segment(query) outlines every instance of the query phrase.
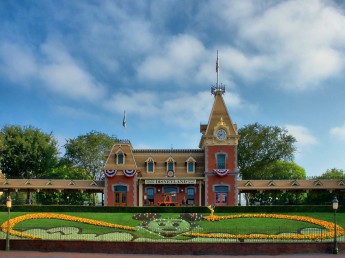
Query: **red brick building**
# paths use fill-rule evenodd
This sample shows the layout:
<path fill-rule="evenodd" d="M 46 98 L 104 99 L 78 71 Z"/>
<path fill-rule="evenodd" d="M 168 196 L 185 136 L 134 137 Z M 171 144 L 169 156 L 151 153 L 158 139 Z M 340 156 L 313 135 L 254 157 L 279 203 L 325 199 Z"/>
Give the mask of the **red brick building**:
<path fill-rule="evenodd" d="M 223 98 L 225 87 L 216 85 L 212 90 L 214 101 L 207 124 L 200 125 L 201 138 L 198 149 L 134 149 L 129 140 L 116 143 L 107 155 L 107 161 L 103 171 L 106 175 L 104 195 L 104 202 L 106 206 L 133 206 L 156 205 L 189 205 L 202 206 L 213 205 L 218 206 L 225 205 L 232 206 L 238 204 L 238 195 L 237 182 L 238 178 L 237 159 L 237 146 L 239 138 L 237 134 L 237 127 L 231 119 Z"/>

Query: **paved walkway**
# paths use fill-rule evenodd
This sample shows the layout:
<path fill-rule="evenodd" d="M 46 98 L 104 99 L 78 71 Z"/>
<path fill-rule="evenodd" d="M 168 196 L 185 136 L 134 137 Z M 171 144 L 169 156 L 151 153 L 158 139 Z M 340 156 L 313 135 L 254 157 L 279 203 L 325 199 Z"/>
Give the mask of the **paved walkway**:
<path fill-rule="evenodd" d="M 92 253 L 73 253 L 51 252 L 44 252 L 12 251 L 8 252 L 0 251 L 0 257 L 9 258 L 42 258 L 46 257 L 53 258 L 108 258 L 112 257 L 121 258 L 132 258 L 130 257 L 139 258 L 175 258 L 180 256 L 178 255 L 152 255 L 130 254 L 114 254 Z M 274 257 L 285 258 L 312 258 L 337 257 L 345 258 L 345 253 L 335 255 L 331 254 L 302 254 L 280 255 L 253 255 L 237 256 L 235 257 L 254 258 L 270 258 Z M 199 255 L 195 256 L 191 255 L 183 255 L 184 258 L 206 257 L 207 258 L 225 258 L 231 256 L 217 255 Z"/>

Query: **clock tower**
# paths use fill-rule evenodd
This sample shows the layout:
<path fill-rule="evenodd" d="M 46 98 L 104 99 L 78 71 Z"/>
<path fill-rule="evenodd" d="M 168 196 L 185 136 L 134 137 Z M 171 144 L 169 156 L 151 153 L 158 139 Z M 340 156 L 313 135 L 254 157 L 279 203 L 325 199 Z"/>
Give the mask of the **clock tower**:
<path fill-rule="evenodd" d="M 212 87 L 211 92 L 214 96 L 214 101 L 208 122 L 209 123 L 200 125 L 200 131 L 202 134 L 199 146 L 199 148 L 203 149 L 205 154 L 205 205 L 226 206 L 233 206 L 238 204 L 238 198 L 237 181 L 238 177 L 237 158 L 237 147 L 240 136 L 237 133 L 237 125 L 233 123 L 224 101 L 223 96 L 225 92 L 225 85 L 218 85 L 218 56 L 216 69 L 217 73 L 217 82 L 216 86 Z"/>

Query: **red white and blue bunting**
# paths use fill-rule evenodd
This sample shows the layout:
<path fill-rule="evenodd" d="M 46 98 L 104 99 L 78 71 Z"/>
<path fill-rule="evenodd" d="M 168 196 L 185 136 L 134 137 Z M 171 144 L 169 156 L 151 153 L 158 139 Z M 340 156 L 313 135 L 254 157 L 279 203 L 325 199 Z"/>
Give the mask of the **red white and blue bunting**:
<path fill-rule="evenodd" d="M 214 173 L 218 174 L 216 175 L 223 177 L 221 176 L 225 176 L 231 171 L 228 169 L 214 169 L 214 171 L 213 169 Z"/>
<path fill-rule="evenodd" d="M 117 170 L 104 170 L 105 175 L 109 178 L 114 177 L 116 174 Z"/>
<path fill-rule="evenodd" d="M 123 171 L 125 176 L 128 177 L 133 177 L 136 173 L 138 171 L 134 170 L 125 170 Z"/>

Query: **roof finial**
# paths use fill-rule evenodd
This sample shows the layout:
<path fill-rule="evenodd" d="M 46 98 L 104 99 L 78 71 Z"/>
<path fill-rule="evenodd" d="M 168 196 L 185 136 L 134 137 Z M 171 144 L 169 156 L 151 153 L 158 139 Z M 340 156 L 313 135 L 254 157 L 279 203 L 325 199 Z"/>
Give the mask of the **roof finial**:
<path fill-rule="evenodd" d="M 217 53 L 216 68 L 217 78 L 216 85 L 211 87 L 211 93 L 214 95 L 220 94 L 224 94 L 225 92 L 225 86 L 223 84 L 219 84 L 219 71 L 220 73 L 219 66 L 220 68 L 219 64 L 219 60 L 218 51 L 217 49 Z"/>

